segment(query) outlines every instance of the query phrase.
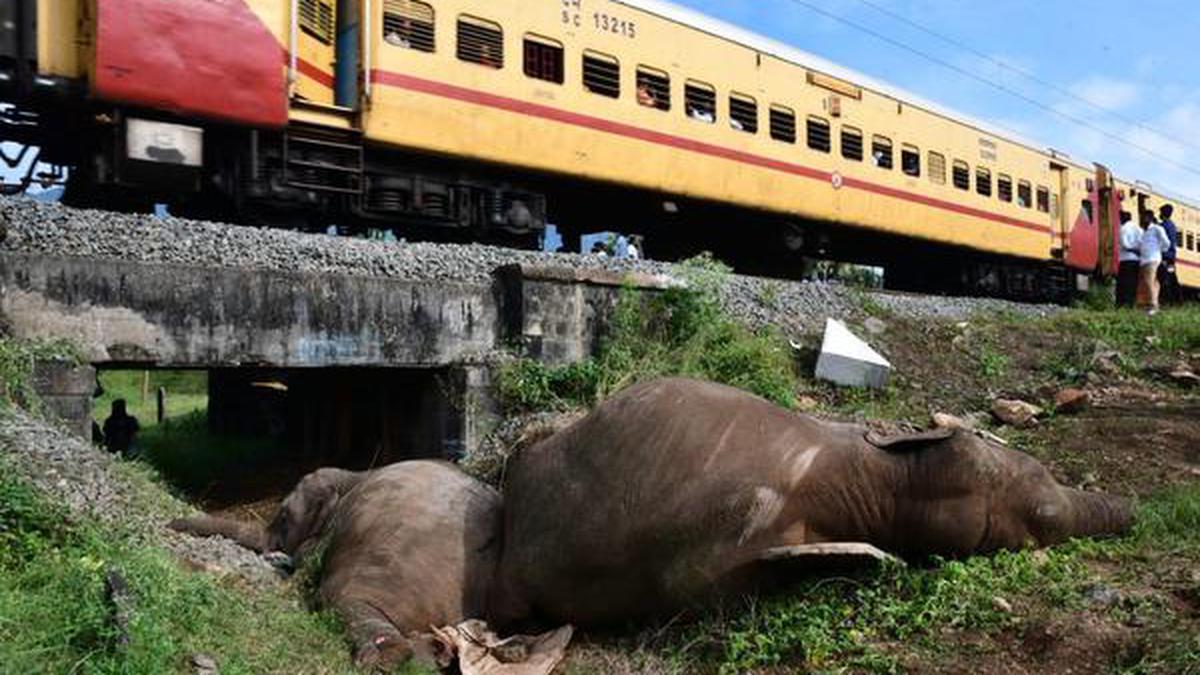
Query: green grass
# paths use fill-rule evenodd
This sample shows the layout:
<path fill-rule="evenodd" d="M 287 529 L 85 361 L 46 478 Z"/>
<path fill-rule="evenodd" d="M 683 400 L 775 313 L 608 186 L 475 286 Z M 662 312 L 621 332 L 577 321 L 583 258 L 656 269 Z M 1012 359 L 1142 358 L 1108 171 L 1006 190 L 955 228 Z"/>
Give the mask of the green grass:
<path fill-rule="evenodd" d="M 677 631 L 667 653 L 683 672 L 741 673 L 757 669 L 786 668 L 790 672 L 902 672 L 895 645 L 902 645 L 901 654 L 939 653 L 942 634 L 949 629 L 992 633 L 1010 628 L 1020 621 L 1021 609 L 1036 606 L 1059 612 L 1080 610 L 1084 603 L 1084 590 L 1096 580 L 1087 563 L 1093 560 L 1111 561 L 1128 570 L 1160 556 L 1181 556 L 1200 563 L 1200 485 L 1167 491 L 1140 505 L 1137 525 L 1127 537 L 1106 541 L 1080 540 L 1043 552 L 1005 552 L 958 561 L 941 561 L 929 568 L 889 565 L 877 572 L 844 577 L 807 579 L 782 593 L 722 607 L 695 625 Z M 1196 672 L 1200 661 L 1200 640 L 1185 634 L 1125 665 L 1126 672 Z M 1012 614 L 999 610 L 993 600 L 999 596 L 1019 608 Z"/>
<path fill-rule="evenodd" d="M 1102 342 L 1109 347 L 1130 356 L 1200 350 L 1200 306 L 1194 305 L 1167 309 L 1152 318 L 1143 312 L 1134 310 L 1071 310 L 1048 320 L 1051 327 L 1067 333 L 1089 337 Z"/>
<path fill-rule="evenodd" d="M 537 411 L 591 405 L 614 392 L 641 380 L 673 375 L 697 377 L 738 387 L 788 407 L 793 406 L 796 381 L 790 347 L 777 331 L 751 331 L 722 312 L 717 293 L 728 277 L 728 270 L 705 256 L 682 265 L 688 288 L 675 288 L 651 295 L 625 288 L 597 355 L 579 364 L 552 368 L 530 360 L 520 360 L 501 369 L 497 378 L 497 394 L 510 412 Z"/>
<path fill-rule="evenodd" d="M 295 599 L 281 592 L 251 591 L 235 583 L 185 571 L 163 551 L 138 542 L 140 538 L 112 526 L 68 517 L 7 471 L 0 472 L 0 673 L 191 673 L 190 657 L 201 652 L 215 658 L 222 673 L 340 673 L 353 671 L 338 626 L 329 616 L 306 613 Z M 127 581 L 133 596 L 128 645 L 121 648 L 105 591 L 104 576 L 114 571 Z"/>
<path fill-rule="evenodd" d="M 120 371 L 100 371 L 99 379 L 105 392 L 94 400 L 93 411 L 94 418 L 102 424 L 111 412 L 112 401 L 123 397 L 126 401 L 129 414 L 137 417 L 142 428 L 146 429 L 157 424 L 157 405 L 156 392 L 160 386 L 166 390 L 166 414 L 167 419 L 183 417 L 207 408 L 207 375 L 206 371 L 186 370 Z"/>

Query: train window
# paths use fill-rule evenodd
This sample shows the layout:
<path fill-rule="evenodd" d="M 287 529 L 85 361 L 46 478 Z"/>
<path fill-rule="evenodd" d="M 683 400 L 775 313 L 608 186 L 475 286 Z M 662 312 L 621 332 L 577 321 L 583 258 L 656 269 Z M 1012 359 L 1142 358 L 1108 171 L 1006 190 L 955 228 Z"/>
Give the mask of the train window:
<path fill-rule="evenodd" d="M 669 76 L 666 72 L 646 66 L 639 66 L 636 72 L 637 101 L 640 105 L 657 109 L 663 111 L 669 111 L 671 107 L 671 97 Z"/>
<path fill-rule="evenodd" d="M 758 125 L 757 104 L 754 98 L 739 94 L 730 94 L 730 117 L 731 125 L 734 129 L 748 133 L 757 133 Z"/>
<path fill-rule="evenodd" d="M 433 7 L 426 3 L 415 0 L 386 0 L 384 5 L 383 24 L 383 37 L 386 44 L 426 52 L 435 52 L 435 17 Z"/>
<path fill-rule="evenodd" d="M 564 52 L 562 44 L 556 41 L 533 35 L 526 35 L 524 42 L 524 71 L 525 75 L 532 78 L 560 84 L 564 83 Z"/>
<path fill-rule="evenodd" d="M 953 165 L 952 174 L 953 186 L 961 190 L 970 190 L 970 169 L 967 163 L 959 160 L 955 160 Z"/>
<path fill-rule="evenodd" d="M 991 172 L 989 169 L 982 167 L 976 167 L 976 190 L 979 195 L 987 197 L 991 197 L 993 190 Z"/>
<path fill-rule="evenodd" d="M 1027 181 L 1021 180 L 1018 185 L 1017 202 L 1020 207 L 1027 208 L 1032 208 L 1032 185 Z"/>
<path fill-rule="evenodd" d="M 891 140 L 885 137 L 876 135 L 872 141 L 872 160 L 876 167 L 888 170 L 892 169 L 894 165 L 893 160 L 893 148 Z"/>
<path fill-rule="evenodd" d="M 832 148 L 831 128 L 828 121 L 819 117 L 810 116 L 807 121 L 807 146 L 811 149 L 828 154 Z"/>
<path fill-rule="evenodd" d="M 772 139 L 787 143 L 796 143 L 796 123 L 794 111 L 783 106 L 773 105 L 770 110 L 770 133 Z M 828 125 L 826 125 L 826 133 L 828 138 Z"/>
<path fill-rule="evenodd" d="M 946 159 L 942 154 L 934 152 L 930 152 L 928 156 L 928 168 L 930 181 L 935 184 L 942 185 L 946 184 Z"/>
<path fill-rule="evenodd" d="M 998 197 L 1002 202 L 1011 203 L 1013 200 L 1013 187 L 1012 178 L 1009 176 L 1001 173 L 998 177 Z"/>
<path fill-rule="evenodd" d="M 300 0 L 298 7 L 298 26 L 307 34 L 326 45 L 333 45 L 335 36 L 333 0 Z"/>
<path fill-rule="evenodd" d="M 689 79 L 685 84 L 685 106 L 688 117 L 694 120 L 712 124 L 716 122 L 716 92 L 713 86 Z"/>
<path fill-rule="evenodd" d="M 921 173 L 921 167 L 920 152 L 918 148 L 907 144 L 902 146 L 901 153 L 901 162 L 902 172 L 907 175 L 913 177 L 920 177 Z"/>
<path fill-rule="evenodd" d="M 1037 209 L 1044 213 L 1050 213 L 1050 193 L 1048 188 L 1041 186 L 1037 187 Z"/>
<path fill-rule="evenodd" d="M 855 161 L 862 161 L 864 157 L 863 135 L 860 130 L 850 127 L 843 127 L 841 134 L 841 153 L 843 158 Z"/>
<path fill-rule="evenodd" d="M 613 57 L 589 51 L 583 53 L 583 82 L 586 89 L 592 93 L 612 98 L 618 98 L 620 94 L 620 71 L 619 62 Z"/>
<path fill-rule="evenodd" d="M 499 24 L 485 20 L 463 15 L 459 17 L 457 26 L 458 34 L 457 56 L 460 60 L 498 69 L 503 68 L 503 34 Z"/>
<path fill-rule="evenodd" d="M 1186 248 L 1191 251 L 1196 251 L 1196 235 L 1192 232 L 1188 232 L 1186 239 Z"/>

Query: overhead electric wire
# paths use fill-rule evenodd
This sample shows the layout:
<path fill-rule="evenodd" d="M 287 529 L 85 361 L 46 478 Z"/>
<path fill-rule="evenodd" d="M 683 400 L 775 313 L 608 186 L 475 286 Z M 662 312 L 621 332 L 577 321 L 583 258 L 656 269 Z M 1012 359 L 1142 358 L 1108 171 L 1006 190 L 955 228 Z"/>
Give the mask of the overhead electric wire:
<path fill-rule="evenodd" d="M 1111 108 L 1099 104 L 1064 87 L 1037 75 L 1023 68 L 1006 62 L 982 51 L 963 41 L 939 32 L 905 16 L 869 0 L 856 0 L 882 14 L 951 45 L 965 51 L 1002 69 L 1007 70 L 1082 104 L 1111 116 L 1116 119 L 1148 131 L 1166 140 L 1188 146 L 1200 152 L 1200 145 L 1193 144 L 1181 139 L 1175 138 L 1144 121 L 1131 117 Z"/>
<path fill-rule="evenodd" d="M 1139 151 L 1148 156 L 1152 157 L 1190 173 L 1200 176 L 1200 169 L 1180 162 L 1077 117 L 1057 109 L 1050 105 L 1016 90 L 997 83 L 967 69 L 937 57 L 873 29 L 824 9 L 804 0 L 787 0 L 793 3 L 864 33 L 904 51 L 908 52 L 921 58 L 1020 99 L 1027 103 L 1080 126 L 1094 131 L 1105 137 Z"/>

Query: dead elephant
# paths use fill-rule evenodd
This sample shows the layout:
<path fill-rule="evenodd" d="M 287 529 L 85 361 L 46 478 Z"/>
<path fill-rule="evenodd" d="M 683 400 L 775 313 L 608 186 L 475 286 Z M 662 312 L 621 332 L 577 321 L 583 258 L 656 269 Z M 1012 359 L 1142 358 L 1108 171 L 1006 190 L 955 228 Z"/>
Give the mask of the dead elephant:
<path fill-rule="evenodd" d="M 909 437 L 877 438 L 862 426 L 830 423 L 787 411 L 750 394 L 721 385 L 685 379 L 663 379 L 635 386 L 610 398 L 582 420 L 509 460 L 505 489 L 504 544 L 493 604 L 494 618 L 504 623 L 531 615 L 580 624 L 606 623 L 653 613 L 671 613 L 718 591 L 751 587 L 766 562 L 845 550 L 876 548 L 906 557 L 958 556 L 1001 549 L 1052 545 L 1071 537 L 1118 533 L 1131 525 L 1131 509 L 1124 499 L 1064 488 L 1033 458 L 957 430 L 942 430 Z"/>
<path fill-rule="evenodd" d="M 305 477 L 283 503 L 275 519 L 265 528 L 208 517 L 178 520 L 170 524 L 175 529 L 200 535 L 223 534 L 259 552 L 279 551 L 301 557 L 319 542 L 326 542 L 318 593 L 322 606 L 334 609 L 345 620 L 359 665 L 389 665 L 415 656 L 432 661 L 433 639 L 427 635 L 431 627 L 449 626 L 484 615 L 487 596 L 498 558 L 502 500 L 497 492 L 448 463 L 411 460 L 366 473 L 324 468 Z"/>

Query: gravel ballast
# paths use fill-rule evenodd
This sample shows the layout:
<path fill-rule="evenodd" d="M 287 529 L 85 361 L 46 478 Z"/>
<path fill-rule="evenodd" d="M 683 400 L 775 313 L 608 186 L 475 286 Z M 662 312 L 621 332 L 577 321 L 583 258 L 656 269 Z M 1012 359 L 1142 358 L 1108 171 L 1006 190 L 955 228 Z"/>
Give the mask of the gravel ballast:
<path fill-rule="evenodd" d="M 0 251 L 131 261 L 158 264 L 375 277 L 411 281 L 488 284 L 496 267 L 512 264 L 549 265 L 574 269 L 677 276 L 673 264 L 651 261 L 632 261 L 588 255 L 537 252 L 480 245 L 386 242 L 153 216 L 71 208 L 24 198 L 0 198 L 0 223 L 8 227 Z M 722 290 L 722 302 L 730 312 L 753 326 L 775 324 L 792 338 L 821 331 L 826 317 L 853 318 L 863 313 L 864 292 L 834 284 L 785 281 L 733 276 Z M 1023 304 L 991 299 L 955 298 L 869 292 L 872 304 L 905 318 L 969 319 L 973 313 L 1002 311 L 1042 316 L 1058 309 L 1052 306 Z"/>
<path fill-rule="evenodd" d="M 19 410 L 0 407 L 0 454 L 6 470 L 12 470 L 75 518 L 93 519 L 102 525 L 116 525 L 148 545 L 161 545 L 191 566 L 220 574 L 234 574 L 255 585 L 268 586 L 278 583 L 279 574 L 258 555 L 223 538 L 193 538 L 168 529 L 165 524 L 176 517 L 196 515 L 197 511 L 155 484 L 134 466 L 121 466 L 122 461 L 59 427 Z"/>

